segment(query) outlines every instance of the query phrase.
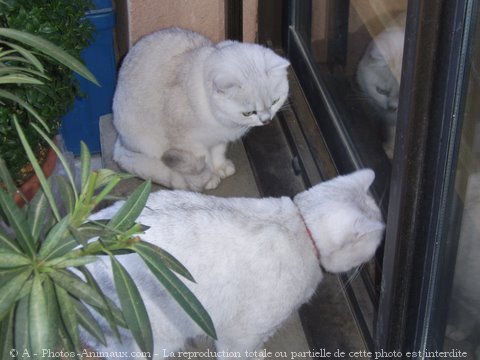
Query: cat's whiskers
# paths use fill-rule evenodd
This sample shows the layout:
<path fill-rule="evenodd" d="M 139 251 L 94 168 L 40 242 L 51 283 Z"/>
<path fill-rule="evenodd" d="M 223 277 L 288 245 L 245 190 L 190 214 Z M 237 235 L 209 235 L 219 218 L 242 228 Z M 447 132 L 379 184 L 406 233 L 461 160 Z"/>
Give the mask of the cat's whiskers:
<path fill-rule="evenodd" d="M 354 280 L 355 281 L 357 279 L 362 270 L 364 266 L 364 264 L 358 266 L 348 277 L 345 283 L 343 283 L 341 288 L 336 294 L 337 297 L 339 295 L 349 287 L 350 287 Z"/>

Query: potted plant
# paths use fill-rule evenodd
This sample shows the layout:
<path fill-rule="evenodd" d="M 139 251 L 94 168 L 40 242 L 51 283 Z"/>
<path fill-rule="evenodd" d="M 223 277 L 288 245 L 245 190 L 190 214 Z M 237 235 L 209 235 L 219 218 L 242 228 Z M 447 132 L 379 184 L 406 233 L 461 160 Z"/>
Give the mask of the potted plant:
<path fill-rule="evenodd" d="M 106 169 L 90 172 L 90 155 L 86 145 L 82 144 L 81 158 L 81 189 L 76 189 L 72 173 L 61 152 L 39 125 L 30 124 L 54 150 L 65 167 L 67 176 L 61 179 L 60 200 L 55 200 L 49 183 L 43 174 L 18 119 L 14 116 L 13 123 L 25 151 L 42 184 L 42 188 L 24 208 L 17 207 L 12 199 L 17 188 L 4 162 L 0 157 L 0 179 L 6 186 L 0 193 L 0 246 L 0 359 L 10 358 L 41 357 L 42 349 L 60 349 L 78 354 L 82 353 L 79 334 L 79 325 L 89 332 L 101 342 L 105 342 L 101 329 L 89 310 L 88 305 L 105 318 L 114 333 L 118 333 L 118 326 L 128 327 L 143 352 L 153 353 L 153 340 L 149 319 L 139 292 L 129 274 L 116 258 L 119 253 L 132 252 L 141 257 L 151 271 L 191 317 L 209 335 L 215 338 L 215 329 L 207 312 L 176 274 L 193 281 L 191 274 L 172 256 L 160 248 L 142 241 L 138 235 L 146 228 L 134 222 L 145 205 L 151 186 L 150 182 L 145 182 L 136 189 L 112 218 L 104 221 L 90 221 L 89 216 L 99 203 L 106 198 L 115 187 L 125 176 Z M 85 265 L 98 260 L 100 256 L 110 257 L 120 308 L 106 296 Z M 83 274 L 83 278 L 77 275 L 78 271 Z M 79 270 L 73 273 L 72 268 Z"/>
<path fill-rule="evenodd" d="M 79 58 L 80 52 L 88 45 L 93 33 L 93 25 L 84 18 L 86 9 L 91 7 L 91 2 L 87 0 L 52 0 L 44 2 L 25 0 L 1 0 L 0 5 L 0 26 L 6 28 L 20 30 L 56 44 L 58 48 L 46 50 L 38 47 L 39 42 L 9 37 L 4 33 L 0 35 L 0 73 L 3 80 L 0 84 L 2 105 L 0 109 L 0 151 L 18 186 L 33 172 L 22 148 L 18 146 L 18 136 L 11 122 L 12 114 L 16 114 L 19 122 L 25 129 L 26 136 L 40 162 L 46 157 L 49 147 L 42 137 L 28 126 L 29 123 L 42 120 L 41 124 L 50 137 L 54 137 L 58 132 L 61 117 L 69 110 L 76 96 L 80 96 L 76 78 L 72 72 L 79 68 L 57 52 L 60 48 L 72 58 Z M 92 75 L 91 80 L 95 81 Z"/>

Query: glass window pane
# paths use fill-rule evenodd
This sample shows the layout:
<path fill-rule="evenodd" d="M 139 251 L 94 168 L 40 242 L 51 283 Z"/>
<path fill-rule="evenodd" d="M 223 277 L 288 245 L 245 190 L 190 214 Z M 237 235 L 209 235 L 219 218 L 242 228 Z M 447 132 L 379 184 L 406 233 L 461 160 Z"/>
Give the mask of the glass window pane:
<path fill-rule="evenodd" d="M 360 152 L 371 153 L 377 156 L 393 157 L 393 152 L 403 52 L 407 0 L 353 0 L 348 2 L 331 0 L 312 0 L 311 33 L 303 39 L 310 44 L 311 55 L 319 73 L 326 84 L 339 112 L 346 130 L 350 133 L 352 145 Z"/>
<path fill-rule="evenodd" d="M 459 203 L 458 210 L 454 215 L 453 228 L 460 220 L 460 234 L 458 240 L 458 246 L 450 304 L 445 343 L 445 349 L 460 349 L 468 353 L 468 359 L 480 359 L 480 104 L 478 100 L 480 96 L 480 28 L 477 23 L 477 32 L 473 42 L 473 55 L 471 67 L 460 150 L 459 162 L 456 175 L 455 194 Z"/>

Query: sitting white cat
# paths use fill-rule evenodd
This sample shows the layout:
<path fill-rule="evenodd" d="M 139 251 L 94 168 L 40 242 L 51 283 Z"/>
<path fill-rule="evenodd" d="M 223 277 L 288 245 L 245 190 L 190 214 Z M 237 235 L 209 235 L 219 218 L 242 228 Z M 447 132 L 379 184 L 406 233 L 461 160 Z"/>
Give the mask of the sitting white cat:
<path fill-rule="evenodd" d="M 293 312 L 310 299 L 323 277 L 322 269 L 335 273 L 347 271 L 369 260 L 381 242 L 384 226 L 379 209 L 367 190 L 375 178 L 372 170 L 361 170 L 347 176 L 341 176 L 315 186 L 291 199 L 286 197 L 257 199 L 251 198 L 219 198 L 191 192 L 166 190 L 152 193 L 138 221 L 150 227 L 141 238 L 168 251 L 187 267 L 197 284 L 185 282 L 211 316 L 218 338 L 215 344 L 217 351 L 241 352 L 259 350 L 263 344 Z M 150 317 L 153 330 L 156 358 L 177 351 L 183 347 L 187 339 L 202 335 L 202 331 L 168 294 L 136 254 L 118 257 L 138 286 Z M 119 344 L 106 325 L 107 349 L 90 338 L 88 342 L 97 351 L 139 351 L 130 333 L 124 333 L 123 343 Z M 108 264 L 98 261 L 89 266 L 108 296 L 114 294 L 112 274 Z M 119 202 L 95 214 L 94 219 L 110 218 L 123 203 Z"/>
<path fill-rule="evenodd" d="M 402 13 L 393 20 L 386 29 L 374 37 L 368 46 L 358 65 L 356 76 L 359 86 L 378 112 L 381 118 L 381 123 L 383 146 L 386 153 L 389 158 L 393 158 L 393 152 L 396 128 L 402 65 L 405 33 L 406 14 Z"/>
<path fill-rule="evenodd" d="M 249 128 L 267 124 L 286 100 L 288 93 L 287 69 L 289 62 L 261 45 L 226 41 L 215 44 L 198 33 L 178 28 L 172 28 L 158 31 L 146 36 L 136 43 L 126 56 L 119 72 L 118 82 L 113 101 L 113 121 L 119 135 L 114 148 L 113 158 L 121 167 L 129 172 L 171 188 L 199 191 L 217 187 L 221 180 L 235 173 L 234 164 L 225 156 L 228 143 L 241 137 Z"/>

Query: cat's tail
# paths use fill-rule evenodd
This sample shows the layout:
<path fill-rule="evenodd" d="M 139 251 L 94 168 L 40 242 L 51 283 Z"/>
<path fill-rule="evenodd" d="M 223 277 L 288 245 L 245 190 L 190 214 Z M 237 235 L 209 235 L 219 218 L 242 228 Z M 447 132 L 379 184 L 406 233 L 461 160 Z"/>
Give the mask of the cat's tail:
<path fill-rule="evenodd" d="M 164 164 L 173 170 L 177 171 L 183 174 L 194 175 L 198 175 L 205 169 L 206 165 L 205 156 L 200 157 L 196 157 L 193 153 L 184 150 L 172 148 L 168 150 L 162 155 L 161 159 Z"/>
<path fill-rule="evenodd" d="M 175 175 L 171 169 L 164 164 L 161 160 L 150 157 L 143 153 L 132 151 L 124 145 L 119 136 L 115 143 L 113 151 L 113 158 L 123 170 L 147 180 L 151 180 L 156 183 L 171 188 L 188 189 L 187 183 L 183 182 L 180 175 Z"/>
<path fill-rule="evenodd" d="M 165 152 L 160 159 L 153 158 L 143 153 L 132 151 L 124 145 L 119 137 L 114 145 L 113 158 L 123 170 L 127 171 L 144 179 L 147 179 L 164 186 L 175 189 L 184 189 L 196 191 L 202 191 L 211 179 L 212 174 L 206 165 L 204 157 L 198 158 L 191 153 L 187 151 L 175 149 L 170 149 Z"/>

